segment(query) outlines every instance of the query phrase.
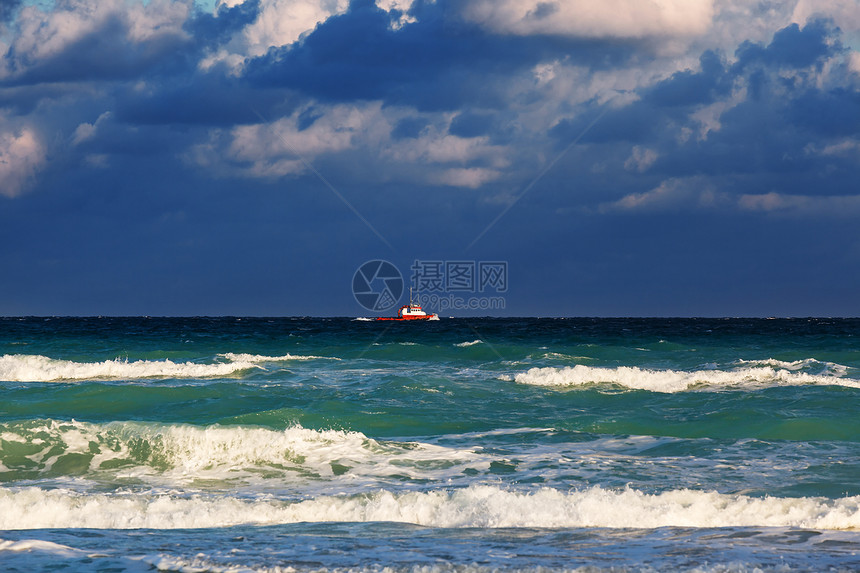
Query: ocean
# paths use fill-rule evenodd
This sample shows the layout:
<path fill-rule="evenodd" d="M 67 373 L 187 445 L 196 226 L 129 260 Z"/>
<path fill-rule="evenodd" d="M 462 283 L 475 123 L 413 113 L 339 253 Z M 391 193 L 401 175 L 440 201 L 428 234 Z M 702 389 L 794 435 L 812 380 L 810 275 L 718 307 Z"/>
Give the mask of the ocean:
<path fill-rule="evenodd" d="M 343 318 L 37 318 L 0 318 L 0 571 L 87 571 L 467 573 L 500 572 L 739 572 L 860 571 L 860 319 L 590 319 L 484 318 L 402 323 Z"/>

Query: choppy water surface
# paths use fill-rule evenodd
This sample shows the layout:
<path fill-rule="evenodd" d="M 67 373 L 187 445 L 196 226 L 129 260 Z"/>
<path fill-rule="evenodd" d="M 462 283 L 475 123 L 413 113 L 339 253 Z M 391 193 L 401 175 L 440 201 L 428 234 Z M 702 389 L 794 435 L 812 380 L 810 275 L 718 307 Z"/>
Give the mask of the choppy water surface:
<path fill-rule="evenodd" d="M 818 319 L 452 319 L 418 325 L 343 319 L 0 318 L 0 569 L 18 572 L 57 566 L 70 571 L 717 571 L 860 571 L 860 320 Z"/>

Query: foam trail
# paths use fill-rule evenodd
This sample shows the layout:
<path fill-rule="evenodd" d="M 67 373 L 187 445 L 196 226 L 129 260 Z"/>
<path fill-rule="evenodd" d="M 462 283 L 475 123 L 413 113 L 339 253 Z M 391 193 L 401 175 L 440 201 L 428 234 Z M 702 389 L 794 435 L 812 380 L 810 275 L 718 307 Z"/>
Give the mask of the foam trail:
<path fill-rule="evenodd" d="M 402 566 L 352 566 L 345 568 L 298 567 L 250 569 L 243 567 L 239 568 L 229 565 L 215 564 L 201 554 L 192 559 L 158 556 L 145 556 L 142 561 L 153 565 L 159 571 L 179 571 L 183 573 L 498 573 L 503 570 L 512 573 L 617 573 L 621 571 L 640 571 L 644 573 L 653 573 L 658 570 L 650 567 L 643 569 L 620 569 L 616 567 L 603 568 L 590 565 L 578 567 L 551 568 L 538 565 L 530 567 L 520 567 L 513 569 L 475 563 L 469 564 L 438 562 L 431 565 L 421 564 Z M 736 562 L 725 564 L 708 564 L 689 569 L 677 569 L 688 573 L 791 573 L 792 569 L 782 566 L 772 567 Z"/>
<path fill-rule="evenodd" d="M 616 528 L 703 527 L 792 527 L 839 530 L 860 528 L 860 496 L 830 500 L 823 498 L 759 498 L 682 489 L 652 495 L 631 489 L 609 490 L 596 487 L 581 491 L 567 492 L 544 488 L 528 492 L 513 492 L 494 486 L 473 486 L 460 490 L 399 493 L 386 491 L 350 496 L 324 496 L 293 503 L 268 499 L 256 500 L 207 496 L 178 497 L 165 494 L 81 494 L 62 489 L 46 490 L 33 487 L 16 490 L 0 489 L 0 529 L 67 528 L 152 528 L 163 529 L 224 527 L 245 524 L 265 525 L 304 522 L 401 522 L 433 527 L 460 528 L 482 527 L 487 528 L 532 527 L 559 528 L 596 527 Z"/>
<path fill-rule="evenodd" d="M 596 383 L 620 385 L 627 388 L 669 393 L 684 391 L 702 385 L 718 388 L 757 385 L 835 385 L 860 388 L 860 381 L 829 374 L 812 374 L 768 366 L 746 367 L 728 371 L 716 370 L 683 371 L 671 370 L 652 370 L 625 366 L 613 368 L 578 365 L 559 368 L 552 367 L 534 368 L 514 375 L 513 380 L 519 383 L 543 386 L 574 386 Z"/>

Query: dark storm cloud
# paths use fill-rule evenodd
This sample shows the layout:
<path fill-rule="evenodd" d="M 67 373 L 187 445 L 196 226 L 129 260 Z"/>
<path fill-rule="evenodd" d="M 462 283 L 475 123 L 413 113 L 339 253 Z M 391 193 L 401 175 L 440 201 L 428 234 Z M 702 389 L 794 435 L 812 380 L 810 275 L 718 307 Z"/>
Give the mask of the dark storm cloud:
<path fill-rule="evenodd" d="M 514 74 L 544 61 L 560 58 L 594 67 L 607 67 L 628 60 L 634 52 L 634 44 L 543 36 L 500 36 L 453 17 L 455 12 L 445 0 L 422 6 L 419 21 L 400 28 L 391 27 L 391 16 L 378 8 L 370 1 L 353 1 L 346 13 L 329 18 L 297 45 L 269 49 L 267 54 L 248 62 L 245 76 L 255 85 L 289 87 L 321 100 L 344 101 L 381 99 L 388 103 L 411 105 L 423 110 L 445 110 L 456 109 L 467 103 L 488 108 L 504 107 L 508 104 L 497 92 Z"/>
<path fill-rule="evenodd" d="M 449 130 L 451 134 L 466 138 L 483 136 L 495 131 L 495 116 L 487 113 L 471 111 L 464 111 L 453 118 Z"/>
<path fill-rule="evenodd" d="M 855 90 L 839 88 L 828 91 L 816 90 L 809 90 L 792 100 L 787 110 L 787 117 L 793 124 L 820 135 L 828 137 L 851 136 L 860 133 L 860 94 Z"/>
<path fill-rule="evenodd" d="M 151 80 L 158 88 L 142 95 L 131 87 L 120 91 L 117 103 L 117 116 L 121 120 L 137 124 L 189 124 L 219 126 L 229 126 L 238 124 L 259 123 L 261 114 L 264 118 L 275 118 L 292 113 L 302 100 L 284 89 L 259 90 L 232 76 L 225 75 L 218 70 L 206 72 L 195 70 L 182 77 L 156 77 Z"/>
<path fill-rule="evenodd" d="M 193 17 L 186 22 L 184 28 L 194 39 L 198 46 L 213 48 L 224 44 L 243 28 L 251 23 L 258 17 L 260 10 L 260 0 L 248 0 L 231 8 L 225 5 L 219 6 L 215 15 L 197 9 Z"/>
<path fill-rule="evenodd" d="M 810 152 L 810 145 L 824 146 L 829 139 L 860 134 L 860 94 L 854 89 L 815 80 L 823 61 L 844 51 L 839 42 L 839 31 L 826 21 L 815 21 L 802 28 L 793 24 L 777 32 L 769 45 L 744 44 L 737 51 L 737 62 L 730 66 L 715 52 L 707 51 L 700 57 L 700 70 L 678 72 L 651 87 L 640 89 L 640 99 L 617 109 L 611 109 L 583 136 L 583 141 L 606 146 L 606 154 L 629 155 L 631 145 L 648 146 L 657 157 L 648 172 L 666 178 L 704 176 L 714 178 L 715 185 L 727 184 L 728 193 L 760 193 L 776 189 L 793 194 L 843 194 L 857 192 L 847 169 L 848 158 L 818 156 Z M 585 131 L 600 109 L 594 104 L 590 112 L 559 122 L 551 132 L 562 147 Z M 716 125 L 706 127 L 695 113 L 703 107 L 731 99 L 733 89 L 743 98 L 719 113 Z M 827 169 L 833 174 L 827 187 L 815 183 Z M 653 181 L 646 178 L 640 181 L 653 185 Z M 624 194 L 623 187 L 616 187 L 618 193 Z"/>
<path fill-rule="evenodd" d="M 510 261 L 512 276 L 536 289 L 512 294 L 510 314 L 528 300 L 529 312 L 540 312 L 570 298 L 561 290 L 593 281 L 592 299 L 606 302 L 590 312 L 611 312 L 620 285 L 647 284 L 662 302 L 650 312 L 671 312 L 679 290 L 668 284 L 688 272 L 706 299 L 714 267 L 723 265 L 725 286 L 758 265 L 755 257 L 791 264 L 792 253 L 768 259 L 781 244 L 821 253 L 856 240 L 854 227 L 835 228 L 839 241 L 771 221 L 759 231 L 767 207 L 808 204 L 808 199 L 856 195 L 857 153 L 851 145 L 860 131 L 860 83 L 845 61 L 839 29 L 825 21 L 786 26 L 762 43 L 743 42 L 731 55 L 712 47 L 681 56 L 696 68 L 679 71 L 676 59 L 652 48 L 661 39 L 617 40 L 499 33 L 463 20 L 459 4 L 452 1 L 416 2 L 410 10 L 415 22 L 393 27 L 400 14 L 380 10 L 371 2 L 353 2 L 346 12 L 326 18 L 290 45 L 270 47 L 262 56 L 246 33 L 270 5 L 254 0 L 211 14 L 196 10 L 169 20 L 171 28 L 132 42 L 129 16 L 110 17 L 57 51 L 41 57 L 9 51 L 7 76 L 0 83 L 0 118 L 11 157 L 26 157 L 31 134 L 45 157 L 26 172 L 29 191 L 6 196 L 0 229 L 6 245 L 23 245 L 20 252 L 0 254 L 6 269 L 25 268 L 17 287 L 0 291 L 13 303 L 25 292 L 41 292 L 22 308 L 45 312 L 76 312 L 73 296 L 94 298 L 88 269 L 101 268 L 99 284 L 123 286 L 105 296 L 119 312 L 135 299 L 134 312 L 221 312 L 219 296 L 200 307 L 189 293 L 230 284 L 219 292 L 238 309 L 318 314 L 331 307 L 309 305 L 296 288 L 336 299 L 361 260 L 379 257 L 382 243 L 312 172 L 277 168 L 296 159 L 286 145 L 309 150 L 306 159 L 407 258 L 430 252 L 437 258 L 455 258 L 524 189 L 529 190 L 467 256 Z M 658 204 L 666 209 L 601 209 L 628 196 L 627 206 Z M 543 301 L 532 296 L 542 280 L 560 286 Z M 530 18 L 554 18 L 553 5 L 545 2 Z M 48 287 L 59 269 L 74 288 Z M 420 219 L 402 219 L 407 204 L 422 212 Z M 0 17 L 16 12 L 18 2 L 0 4 Z M 789 280 L 791 273 L 773 262 L 766 268 Z M 759 212 L 738 213 L 742 196 Z M 708 192 L 715 200 L 704 208 L 699 198 Z M 815 230 L 831 231 L 822 215 Z M 645 312 L 630 298 L 626 310 Z M 100 310 L 99 299 L 82 308 Z M 170 5 L 149 2 L 147 11 Z"/>
<path fill-rule="evenodd" d="M 600 108 L 609 104 L 601 105 L 595 102 L 591 105 L 595 108 L 571 118 L 561 119 L 548 133 L 557 140 L 559 146 L 566 146 L 570 142 L 580 138 L 587 143 L 604 143 L 615 142 L 642 143 L 650 140 L 664 127 L 663 122 L 667 119 L 665 113 L 659 113 L 649 102 L 637 101 L 617 109 L 613 109 L 599 116 Z"/>
<path fill-rule="evenodd" d="M 89 89 L 63 83 L 55 83 L 11 86 L 5 85 L 0 79 L 0 109 L 7 110 L 17 115 L 28 115 L 35 110 L 43 99 L 55 100 L 72 97 L 77 93 L 83 91 L 90 91 Z"/>
<path fill-rule="evenodd" d="M 701 72 L 686 71 L 678 72 L 646 91 L 644 98 L 650 103 L 658 107 L 679 107 L 710 104 L 719 98 L 727 96 L 731 90 L 731 79 L 726 73 L 725 64 L 722 58 L 715 52 L 708 50 L 700 58 Z"/>
<path fill-rule="evenodd" d="M 771 43 L 767 46 L 750 42 L 744 42 L 738 49 L 737 53 L 738 61 L 735 67 L 741 69 L 755 63 L 759 63 L 768 66 L 783 66 L 791 68 L 798 68 L 807 67 L 819 62 L 842 48 L 839 43 L 830 44 L 826 41 L 835 37 L 836 32 L 831 21 L 823 20 L 815 20 L 805 25 L 802 29 L 796 24 L 792 24 L 775 33 Z"/>

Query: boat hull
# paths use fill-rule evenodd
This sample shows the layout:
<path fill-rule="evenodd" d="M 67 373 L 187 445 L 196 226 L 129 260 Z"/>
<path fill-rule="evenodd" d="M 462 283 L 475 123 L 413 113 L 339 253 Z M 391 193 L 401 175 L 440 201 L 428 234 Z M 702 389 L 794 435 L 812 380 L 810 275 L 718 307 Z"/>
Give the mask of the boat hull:
<path fill-rule="evenodd" d="M 438 315 L 434 314 L 433 315 L 417 316 L 391 317 L 378 317 L 374 320 L 381 321 L 432 321 L 439 320 Z"/>

